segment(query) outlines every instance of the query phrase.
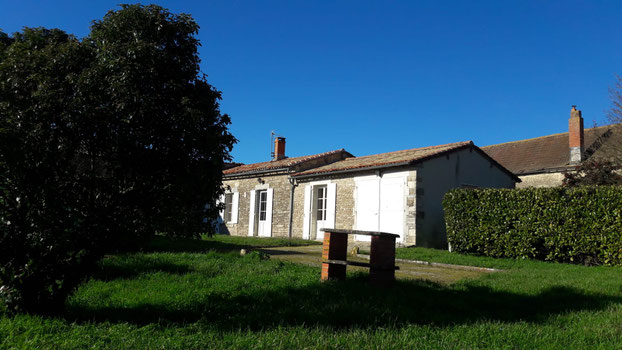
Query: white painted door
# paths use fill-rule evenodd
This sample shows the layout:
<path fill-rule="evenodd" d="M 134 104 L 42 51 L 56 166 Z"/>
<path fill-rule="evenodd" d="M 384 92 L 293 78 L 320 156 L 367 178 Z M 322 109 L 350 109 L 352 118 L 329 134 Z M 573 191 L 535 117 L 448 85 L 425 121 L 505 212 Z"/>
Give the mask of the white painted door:
<path fill-rule="evenodd" d="M 257 204 L 257 216 L 258 220 L 257 229 L 257 236 L 266 236 L 269 229 L 268 225 L 268 219 L 267 221 L 268 215 L 267 209 L 268 199 L 268 190 L 261 190 L 257 192 L 256 196 Z"/>
<path fill-rule="evenodd" d="M 311 219 L 312 215 L 311 211 L 312 207 L 311 203 L 312 199 L 312 191 L 311 193 L 312 185 L 306 185 L 304 191 L 304 206 L 303 211 L 304 209 L 303 224 L 303 236 L 302 234 L 303 239 L 310 239 L 310 235 Z"/>
<path fill-rule="evenodd" d="M 324 236 L 324 233 L 321 229 L 326 227 L 327 219 L 327 186 L 314 186 L 314 195 L 315 201 L 314 206 L 315 214 L 314 212 L 316 232 L 315 239 L 318 240 L 323 240 Z"/>
<path fill-rule="evenodd" d="M 377 231 L 379 227 L 379 178 L 375 177 L 369 177 L 362 179 L 357 179 L 356 184 L 356 230 Z M 370 236 L 362 235 L 356 235 L 355 239 L 361 241 L 370 241 Z"/>
<path fill-rule="evenodd" d="M 385 176 L 380 181 L 380 199 L 379 222 L 379 231 L 398 234 L 401 236 L 396 240 L 401 243 L 404 233 L 404 205 L 405 177 L 401 176 L 395 177 Z"/>
<path fill-rule="evenodd" d="M 255 236 L 255 225 L 256 211 L 257 206 L 256 201 L 256 191 L 252 190 L 254 191 L 250 191 L 250 198 L 249 213 L 249 217 L 248 236 Z"/>

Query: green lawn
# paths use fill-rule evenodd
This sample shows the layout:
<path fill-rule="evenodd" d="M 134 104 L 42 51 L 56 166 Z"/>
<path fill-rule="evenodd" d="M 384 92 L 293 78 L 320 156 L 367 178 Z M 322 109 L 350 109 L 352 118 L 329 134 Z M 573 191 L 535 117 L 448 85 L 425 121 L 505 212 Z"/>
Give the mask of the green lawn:
<path fill-rule="evenodd" d="M 505 271 L 483 275 L 479 279 L 465 280 L 448 286 L 416 281 L 398 281 L 390 290 L 368 286 L 364 274 L 354 274 L 344 283 L 320 283 L 318 268 L 265 259 L 255 252 L 242 257 L 238 253 L 241 247 L 305 243 L 300 241 L 220 237 L 200 241 L 159 239 L 144 253 L 115 255 L 106 258 L 96 276 L 84 283 L 68 301 L 65 314 L 57 318 L 22 315 L 12 317 L 0 316 L 0 348 L 159 348 L 163 349 L 224 348 L 286 348 L 291 349 L 314 348 L 356 349 L 403 348 L 412 349 L 471 348 L 510 349 L 522 348 L 569 349 L 619 348 L 622 337 L 622 269 L 611 267 L 589 267 L 537 262 L 480 258 L 418 248 L 398 249 L 398 257 L 500 268 Z"/>

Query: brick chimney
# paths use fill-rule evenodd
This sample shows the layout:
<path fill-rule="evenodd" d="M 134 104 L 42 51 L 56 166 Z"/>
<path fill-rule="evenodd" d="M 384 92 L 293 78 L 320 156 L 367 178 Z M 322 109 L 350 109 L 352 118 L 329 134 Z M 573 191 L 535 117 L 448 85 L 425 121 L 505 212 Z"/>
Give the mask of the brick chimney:
<path fill-rule="evenodd" d="M 275 140 L 275 144 L 274 159 L 272 160 L 277 160 L 284 159 L 285 157 L 285 138 L 283 137 L 276 137 Z"/>
<path fill-rule="evenodd" d="M 570 164 L 576 164 L 580 163 L 583 159 L 584 147 L 584 124 L 582 116 L 581 111 L 576 109 L 576 106 L 572 106 L 569 122 L 569 145 L 570 159 L 569 157 Z"/>

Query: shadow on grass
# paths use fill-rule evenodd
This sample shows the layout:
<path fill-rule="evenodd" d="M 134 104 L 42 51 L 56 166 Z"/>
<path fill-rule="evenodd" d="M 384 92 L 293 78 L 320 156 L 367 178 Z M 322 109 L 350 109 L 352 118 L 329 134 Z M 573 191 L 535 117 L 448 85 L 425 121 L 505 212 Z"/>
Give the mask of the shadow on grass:
<path fill-rule="evenodd" d="M 318 325 L 337 329 L 344 328 L 397 327 L 410 324 L 445 326 L 492 320 L 506 322 L 518 321 L 541 322 L 554 315 L 567 312 L 605 309 L 609 304 L 622 302 L 622 298 L 605 295 L 589 295 L 575 289 L 564 287 L 552 287 L 536 295 L 526 295 L 495 291 L 484 287 L 468 287 L 461 289 L 454 289 L 429 282 L 413 281 L 398 281 L 389 289 L 373 287 L 368 284 L 365 275 L 359 275 L 344 282 L 317 283 L 301 288 L 288 288 L 233 297 L 225 294 L 214 294 L 202 301 L 184 306 L 168 307 L 164 305 L 146 303 L 124 308 L 108 307 L 93 309 L 81 309 L 78 305 L 70 310 L 71 320 L 125 322 L 141 325 L 152 323 L 174 324 L 196 322 L 225 330 L 249 329 L 254 330 L 283 326 Z"/>
<path fill-rule="evenodd" d="M 143 255 L 129 254 L 128 255 L 112 256 L 97 270 L 93 274 L 92 278 L 99 280 L 106 281 L 117 279 L 130 279 L 142 274 L 158 272 L 164 272 L 172 274 L 185 274 L 194 270 L 187 264 L 177 263 Z M 127 259 L 131 259 L 131 263 L 127 263 Z"/>
<path fill-rule="evenodd" d="M 295 240 L 290 242 L 285 238 L 281 239 L 265 238 L 243 237 L 232 237 L 230 242 L 224 242 L 220 240 L 212 238 L 202 239 L 174 238 L 159 236 L 155 236 L 143 250 L 146 252 L 199 253 L 204 253 L 210 251 L 233 251 L 243 249 L 260 249 L 272 247 L 283 246 L 317 245 L 319 242 L 306 242 L 299 240 Z"/>

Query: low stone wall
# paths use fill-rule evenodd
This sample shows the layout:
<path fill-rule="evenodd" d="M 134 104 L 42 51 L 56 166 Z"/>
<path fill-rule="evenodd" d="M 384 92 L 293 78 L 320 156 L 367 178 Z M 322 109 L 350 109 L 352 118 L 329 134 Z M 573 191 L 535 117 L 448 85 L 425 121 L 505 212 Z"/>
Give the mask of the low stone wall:
<path fill-rule="evenodd" d="M 516 188 L 524 188 L 533 187 L 537 188 L 544 187 L 554 187 L 561 186 L 563 178 L 564 178 L 563 173 L 548 173 L 528 175 L 518 176 L 523 181 L 516 184 Z"/>

